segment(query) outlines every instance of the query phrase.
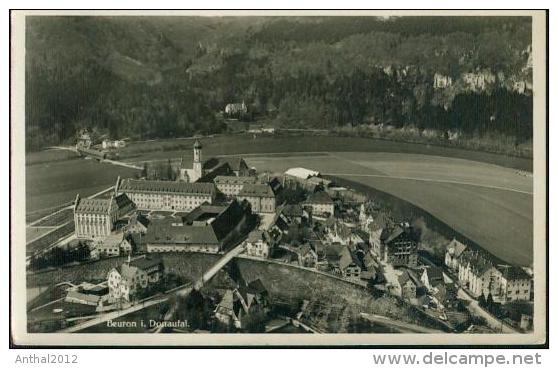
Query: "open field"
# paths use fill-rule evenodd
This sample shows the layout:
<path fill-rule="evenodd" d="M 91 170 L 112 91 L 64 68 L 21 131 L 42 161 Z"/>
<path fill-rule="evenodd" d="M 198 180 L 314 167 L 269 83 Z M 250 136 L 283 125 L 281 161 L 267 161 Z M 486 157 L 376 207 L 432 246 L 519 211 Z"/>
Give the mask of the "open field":
<path fill-rule="evenodd" d="M 330 136 L 287 136 L 275 135 L 254 137 L 250 134 L 237 135 L 219 136 L 208 138 L 198 138 L 202 142 L 205 157 L 218 155 L 275 153 L 310 152 L 341 152 L 345 151 L 358 152 L 379 152 L 420 154 L 456 158 L 461 158 L 474 161 L 489 163 L 521 170 L 532 171 L 532 159 L 512 157 L 485 152 L 420 144 L 365 138 Z M 188 160 L 191 156 L 191 152 L 194 138 L 183 138 L 185 139 L 162 140 L 155 140 L 140 142 L 132 142 L 120 151 L 120 158 L 126 161 L 139 161 L 172 157 L 177 158 L 183 156 Z"/>
<path fill-rule="evenodd" d="M 98 162 L 94 160 L 73 159 L 30 165 L 26 165 L 26 211 L 35 211 L 44 208 L 57 206 L 72 201 L 78 193 L 82 196 L 89 196 L 115 183 L 117 176 L 130 177 L 136 174 L 137 170 Z"/>

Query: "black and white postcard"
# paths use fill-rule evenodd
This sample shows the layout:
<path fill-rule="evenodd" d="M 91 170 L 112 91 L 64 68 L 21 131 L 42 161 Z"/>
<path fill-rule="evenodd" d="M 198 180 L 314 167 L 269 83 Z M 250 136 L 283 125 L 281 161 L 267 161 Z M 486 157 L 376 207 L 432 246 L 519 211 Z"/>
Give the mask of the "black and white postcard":
<path fill-rule="evenodd" d="M 547 70 L 546 13 L 540 11 L 59 11 L 12 11 L 11 16 L 11 334 L 14 345 L 49 346 L 239 346 L 532 345 L 547 343 Z"/>

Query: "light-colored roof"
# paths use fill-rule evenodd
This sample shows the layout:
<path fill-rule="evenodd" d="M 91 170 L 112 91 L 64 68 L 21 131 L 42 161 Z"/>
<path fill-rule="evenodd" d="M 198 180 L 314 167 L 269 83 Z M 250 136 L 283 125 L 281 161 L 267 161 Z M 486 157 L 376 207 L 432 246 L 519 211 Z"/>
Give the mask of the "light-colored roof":
<path fill-rule="evenodd" d="M 67 299 L 72 299 L 85 301 L 89 303 L 98 303 L 100 296 L 96 295 L 81 293 L 77 291 L 73 290 L 69 290 L 66 296 Z"/>
<path fill-rule="evenodd" d="M 295 167 L 297 168 L 291 168 L 284 172 L 287 175 L 303 179 L 307 179 L 314 176 L 318 176 L 320 173 L 317 171 L 304 168 L 300 167 Z"/>
<path fill-rule="evenodd" d="M 453 248 L 453 256 L 457 258 L 461 256 L 461 255 L 466 248 L 467 250 L 467 246 L 460 242 L 454 238 L 449 244 L 448 247 L 449 249 Z"/>
<path fill-rule="evenodd" d="M 160 193 L 181 194 L 190 195 L 194 194 L 211 195 L 215 192 L 215 187 L 213 183 L 198 183 L 200 182 L 191 183 L 171 181 L 143 180 L 126 179 L 122 181 L 118 190 L 122 192 L 134 192 L 151 193 L 155 192 Z"/>
<path fill-rule="evenodd" d="M 124 235 L 123 232 L 114 232 L 116 233 L 111 233 L 110 235 L 103 239 L 101 243 L 98 246 L 98 248 L 111 248 L 120 246 L 124 239 Z"/>
<path fill-rule="evenodd" d="M 247 242 L 256 242 L 263 239 L 264 232 L 260 230 L 254 230 L 248 234 Z"/>

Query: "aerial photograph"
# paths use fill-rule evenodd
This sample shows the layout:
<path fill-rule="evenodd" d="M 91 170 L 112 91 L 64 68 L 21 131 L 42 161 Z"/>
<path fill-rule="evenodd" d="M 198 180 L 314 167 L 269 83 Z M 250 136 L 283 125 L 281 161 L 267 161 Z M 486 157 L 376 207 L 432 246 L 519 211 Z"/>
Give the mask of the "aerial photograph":
<path fill-rule="evenodd" d="M 280 334 L 531 334 L 534 328 L 535 292 L 534 252 L 533 25 L 531 16 L 307 16 L 303 15 L 127 16 L 83 15 L 25 16 L 24 104 L 25 182 L 21 186 L 25 200 L 25 253 L 25 290 L 15 290 L 25 296 L 25 330 L 31 334 L 222 334 L 259 334 L 265 338 Z"/>

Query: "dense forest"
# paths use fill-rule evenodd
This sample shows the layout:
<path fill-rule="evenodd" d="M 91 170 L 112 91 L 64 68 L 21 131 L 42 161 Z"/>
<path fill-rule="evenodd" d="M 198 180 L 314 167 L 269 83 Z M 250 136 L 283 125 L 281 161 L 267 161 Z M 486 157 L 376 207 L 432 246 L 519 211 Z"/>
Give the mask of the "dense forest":
<path fill-rule="evenodd" d="M 187 136 L 223 132 L 226 126 L 218 113 L 229 103 L 246 101 L 249 119 L 263 120 L 280 127 L 334 129 L 338 127 L 376 124 L 459 133 L 465 136 L 503 136 L 517 144 L 529 142 L 532 136 L 532 97 L 529 88 L 520 88 L 533 82 L 530 64 L 531 18 L 497 17 L 392 17 L 388 19 L 370 17 L 28 17 L 26 21 L 26 118 L 27 150 L 36 150 L 51 144 L 72 143 L 79 128 L 88 127 L 114 138 L 147 138 Z M 442 76 L 446 82 L 436 87 L 436 76 Z"/>

